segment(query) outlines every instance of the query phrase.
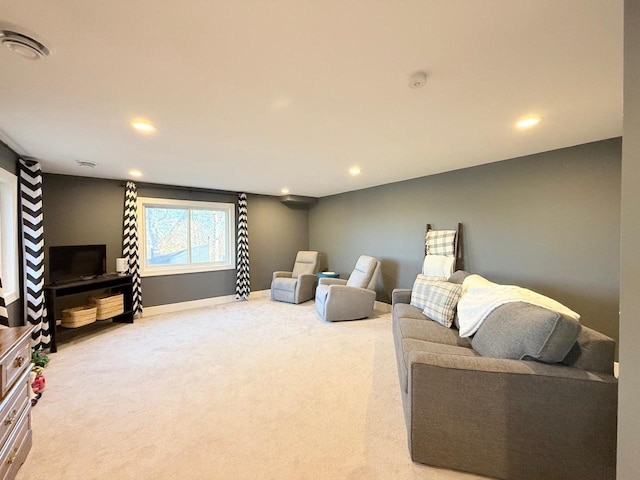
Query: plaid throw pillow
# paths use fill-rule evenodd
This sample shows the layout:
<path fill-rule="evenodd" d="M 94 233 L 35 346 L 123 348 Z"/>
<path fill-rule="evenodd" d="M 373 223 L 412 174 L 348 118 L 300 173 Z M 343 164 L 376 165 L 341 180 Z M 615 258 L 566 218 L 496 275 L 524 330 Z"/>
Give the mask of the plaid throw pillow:
<path fill-rule="evenodd" d="M 450 328 L 453 322 L 458 302 L 462 292 L 462 285 L 450 283 L 446 281 L 434 280 L 423 275 L 418 275 L 414 284 L 411 297 L 411 305 L 423 310 L 423 314 L 429 318 L 446 327 Z"/>
<path fill-rule="evenodd" d="M 428 230 L 426 237 L 427 255 L 435 255 L 454 256 L 455 251 L 454 246 L 456 231 L 454 230 Z"/>
<path fill-rule="evenodd" d="M 422 310 L 425 308 L 427 300 L 428 295 L 429 287 L 433 279 L 428 278 L 426 275 L 418 274 L 415 281 L 413 286 L 411 295 L 410 304 L 411 305 Z"/>

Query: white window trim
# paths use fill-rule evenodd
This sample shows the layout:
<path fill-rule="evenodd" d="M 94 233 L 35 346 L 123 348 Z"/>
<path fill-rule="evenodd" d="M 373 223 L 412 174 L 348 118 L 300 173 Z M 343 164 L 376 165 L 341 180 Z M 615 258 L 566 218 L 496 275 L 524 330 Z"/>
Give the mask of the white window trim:
<path fill-rule="evenodd" d="M 0 167 L 0 271 L 2 276 L 3 290 L 6 306 L 14 302 L 20 298 L 19 285 L 19 263 L 20 253 L 18 249 L 18 227 L 17 204 L 18 195 L 17 176 Z"/>
<path fill-rule="evenodd" d="M 159 198 L 138 197 L 137 205 L 140 259 L 140 272 L 142 277 L 182 274 L 228 270 L 236 269 L 235 258 L 236 247 L 235 242 L 235 204 L 229 203 L 194 201 Z M 166 266 L 146 266 L 146 209 L 147 205 L 155 207 L 203 209 L 208 210 L 216 209 L 227 211 L 227 240 L 229 247 L 229 262 L 224 264 L 216 263 L 203 263 L 188 265 Z"/>

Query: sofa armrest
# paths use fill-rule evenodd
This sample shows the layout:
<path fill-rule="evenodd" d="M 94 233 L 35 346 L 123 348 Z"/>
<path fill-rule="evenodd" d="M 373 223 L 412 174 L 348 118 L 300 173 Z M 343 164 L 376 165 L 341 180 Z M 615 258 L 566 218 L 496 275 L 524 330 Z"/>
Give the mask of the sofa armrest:
<path fill-rule="evenodd" d="M 394 289 L 392 292 L 392 305 L 400 303 L 410 304 L 412 289 Z"/>
<path fill-rule="evenodd" d="M 322 285 L 346 285 L 347 281 L 348 280 L 342 279 L 328 278 L 324 277 L 319 279 L 319 284 Z"/>
<path fill-rule="evenodd" d="M 272 282 L 277 278 L 285 277 L 283 278 L 291 278 L 292 272 L 284 271 L 275 271 L 274 273 L 273 271 Z"/>
<path fill-rule="evenodd" d="M 408 420 L 412 457 L 414 461 L 468 471 L 499 478 L 564 478 L 615 479 L 617 404 L 617 380 L 611 375 L 562 366 L 533 362 L 415 351 L 409 353 L 407 360 L 409 374 L 408 397 L 409 401 Z M 453 456 L 451 452 L 466 452 Z"/>
<path fill-rule="evenodd" d="M 376 291 L 361 288 L 335 284 L 329 286 L 328 292 L 325 304 L 325 319 L 330 320 L 337 318 L 350 318 L 354 319 L 367 317 L 372 314 L 376 296 Z"/>

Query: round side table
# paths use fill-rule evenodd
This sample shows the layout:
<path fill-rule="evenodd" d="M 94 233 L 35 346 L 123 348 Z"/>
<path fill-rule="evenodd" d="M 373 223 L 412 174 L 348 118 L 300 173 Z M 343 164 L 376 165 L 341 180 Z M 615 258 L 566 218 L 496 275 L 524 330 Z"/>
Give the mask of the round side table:
<path fill-rule="evenodd" d="M 318 279 L 323 278 L 339 278 L 339 273 L 333 272 L 321 272 L 317 274 Z"/>

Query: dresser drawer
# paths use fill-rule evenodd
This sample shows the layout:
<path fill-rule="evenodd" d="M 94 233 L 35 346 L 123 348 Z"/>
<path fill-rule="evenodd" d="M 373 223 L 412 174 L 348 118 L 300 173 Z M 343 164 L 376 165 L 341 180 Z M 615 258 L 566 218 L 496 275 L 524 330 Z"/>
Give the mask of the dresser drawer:
<path fill-rule="evenodd" d="M 8 441 L 0 453 L 0 479 L 4 480 L 13 479 L 20 467 L 24 462 L 31 447 L 32 441 L 32 434 L 30 426 L 30 410 L 26 409 L 23 413 L 18 422 Z"/>
<path fill-rule="evenodd" d="M 5 442 L 26 408 L 30 408 L 30 401 L 28 391 L 29 370 L 27 370 L 19 380 L 18 380 L 5 399 L 3 399 L 0 405 L 0 445 L 4 445 Z"/>
<path fill-rule="evenodd" d="M 22 342 L 5 357 L 0 366 L 2 377 L 2 397 L 5 396 L 10 388 L 16 380 L 24 371 L 29 369 L 31 354 L 31 348 L 27 338 L 26 341 Z"/>

